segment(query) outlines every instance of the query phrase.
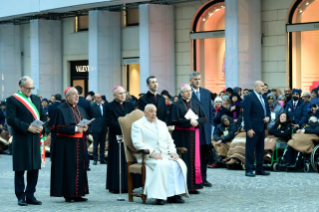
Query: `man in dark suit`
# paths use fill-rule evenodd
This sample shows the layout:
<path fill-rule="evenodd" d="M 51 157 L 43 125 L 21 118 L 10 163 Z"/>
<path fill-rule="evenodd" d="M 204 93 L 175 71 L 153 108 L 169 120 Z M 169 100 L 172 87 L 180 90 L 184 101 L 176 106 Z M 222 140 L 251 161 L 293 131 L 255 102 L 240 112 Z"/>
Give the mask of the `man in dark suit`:
<path fill-rule="evenodd" d="M 98 155 L 97 148 L 98 150 L 98 145 L 100 145 L 100 164 L 105 164 L 107 163 L 105 159 L 105 144 L 107 128 L 106 125 L 106 120 L 103 116 L 105 108 L 104 104 L 102 101 L 101 95 L 97 93 L 96 95 L 95 93 L 95 101 L 91 106 L 91 112 L 90 117 L 95 119 L 92 123 L 90 129 L 90 133 L 92 134 L 94 142 L 93 145 L 93 158 L 94 160 L 93 165 L 97 165 Z"/>
<path fill-rule="evenodd" d="M 83 88 L 80 86 L 75 86 L 76 90 L 77 89 L 79 96 L 79 100 L 77 105 L 81 106 L 85 110 L 87 115 L 90 116 L 91 113 L 91 106 L 90 102 L 82 97 Z M 85 143 L 84 141 L 85 147 L 85 155 L 86 167 L 87 171 L 88 171 L 92 170 L 89 168 L 90 162 L 89 164 L 89 159 L 87 147 L 86 136 L 85 139 Z M 88 117 L 90 118 L 92 117 Z"/>
<path fill-rule="evenodd" d="M 40 142 L 40 138 L 39 134 L 43 131 L 43 126 L 37 127 L 30 124 L 35 120 L 39 120 L 46 121 L 46 117 L 39 97 L 31 94 L 34 89 L 33 80 L 29 77 L 25 76 L 20 79 L 19 83 L 20 91 L 8 98 L 6 103 L 7 107 L 6 115 L 8 124 L 12 127 L 13 141 L 12 146 L 13 144 L 13 171 L 15 171 L 15 193 L 18 200 L 18 204 L 21 206 L 25 206 L 28 204 L 41 205 L 43 202 L 38 201 L 34 196 L 38 179 L 39 168 L 41 170 Z M 27 185 L 25 188 L 25 183 L 24 174 L 27 170 Z"/>
<path fill-rule="evenodd" d="M 205 113 L 207 121 L 201 129 L 200 127 L 200 144 L 201 166 L 201 170 L 203 182 L 203 186 L 208 187 L 212 187 L 212 184 L 207 181 L 207 160 L 209 152 L 211 148 L 211 133 L 213 121 L 213 119 L 211 97 L 210 91 L 204 88 L 200 87 L 201 81 L 201 74 L 198 72 L 193 71 L 190 75 L 190 83 L 193 93 L 191 100 L 196 101 L 200 103 Z"/>
<path fill-rule="evenodd" d="M 269 117 L 270 113 L 267 99 L 263 97 L 264 82 L 260 81 L 256 81 L 254 91 L 248 94 L 245 98 L 243 104 L 244 112 L 244 128 L 246 131 L 246 165 L 246 176 L 253 177 L 255 176 L 254 172 L 253 174 L 254 160 L 256 154 L 256 175 L 268 175 L 271 173 L 263 171 L 264 142 L 265 136 L 265 130 L 269 121 Z"/>
<path fill-rule="evenodd" d="M 62 100 L 61 94 L 55 94 L 54 96 L 56 100 L 55 102 L 48 106 L 48 115 L 50 119 L 52 118 L 55 111 L 57 107 L 61 105 L 61 98 Z M 52 161 L 53 149 L 56 136 L 56 132 L 55 131 L 51 131 L 51 136 L 50 153 L 50 158 Z"/>
<path fill-rule="evenodd" d="M 165 102 L 165 98 L 157 93 L 158 89 L 158 82 L 155 76 L 149 76 L 147 79 L 147 86 L 149 89 L 149 90 L 146 95 L 142 96 L 138 101 L 138 105 L 140 110 L 144 111 L 145 106 L 150 103 L 155 105 L 157 109 L 157 118 L 161 120 L 162 121 L 166 122 L 167 108 Z"/>

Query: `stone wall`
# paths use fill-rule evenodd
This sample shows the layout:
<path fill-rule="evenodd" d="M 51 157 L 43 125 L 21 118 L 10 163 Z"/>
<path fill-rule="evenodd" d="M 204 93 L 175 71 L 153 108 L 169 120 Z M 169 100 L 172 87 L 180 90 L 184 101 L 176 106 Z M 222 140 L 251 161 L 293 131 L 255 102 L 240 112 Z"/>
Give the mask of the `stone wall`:
<path fill-rule="evenodd" d="M 262 9 L 261 7 L 262 15 L 262 31 L 263 35 L 262 56 L 262 66 L 263 80 L 268 84 L 270 88 L 284 88 L 288 83 L 288 78 L 286 63 L 286 31 L 285 27 L 286 21 L 286 17 L 289 9 L 294 0 L 262 0 Z"/>

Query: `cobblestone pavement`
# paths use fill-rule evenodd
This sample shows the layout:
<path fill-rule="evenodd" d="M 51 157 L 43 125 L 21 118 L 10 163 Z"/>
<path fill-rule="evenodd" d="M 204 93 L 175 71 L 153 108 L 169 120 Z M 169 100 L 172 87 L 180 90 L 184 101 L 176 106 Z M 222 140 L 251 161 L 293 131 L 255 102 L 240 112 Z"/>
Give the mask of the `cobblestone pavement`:
<path fill-rule="evenodd" d="M 203 189 L 199 195 L 193 195 L 189 198 L 184 198 L 187 202 L 181 205 L 175 204 L 166 204 L 163 206 L 156 206 L 154 200 L 148 200 L 144 206 L 139 198 L 135 198 L 133 203 L 127 201 L 127 193 L 121 196 L 125 198 L 124 202 L 117 202 L 118 194 L 111 194 L 105 189 L 106 169 L 106 165 L 101 165 L 93 166 L 91 161 L 91 167 L 92 171 L 88 172 L 90 193 L 87 197 L 90 201 L 82 203 L 66 203 L 63 198 L 55 198 L 49 196 L 50 188 L 50 162 L 46 160 L 46 167 L 41 170 L 39 175 L 39 179 L 35 196 L 44 203 L 40 206 L 29 205 L 26 207 L 17 206 L 17 200 L 14 193 L 14 173 L 12 170 L 12 156 L 0 155 L 0 211 L 94 211 L 178 211 L 267 211 L 319 211 L 318 190 L 319 186 L 318 173 L 288 172 L 271 172 L 270 177 L 258 176 L 254 178 L 249 178 L 244 176 L 244 171 L 237 171 L 222 169 L 208 169 L 208 180 L 213 183 L 213 187 Z"/>

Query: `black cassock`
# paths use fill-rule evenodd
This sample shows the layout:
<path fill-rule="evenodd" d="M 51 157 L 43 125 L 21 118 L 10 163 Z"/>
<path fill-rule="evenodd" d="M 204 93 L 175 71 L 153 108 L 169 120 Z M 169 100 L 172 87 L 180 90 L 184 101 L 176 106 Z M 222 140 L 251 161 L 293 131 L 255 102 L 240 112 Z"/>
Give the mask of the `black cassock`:
<path fill-rule="evenodd" d="M 109 189 L 111 191 L 119 191 L 119 145 L 116 138 L 116 135 L 122 135 L 121 128 L 119 123 L 118 118 L 130 113 L 135 109 L 133 104 L 124 101 L 122 105 L 114 99 L 112 102 L 106 105 L 105 111 L 104 115 L 106 119 L 106 122 L 109 128 L 109 139 L 108 156 L 108 160 L 106 182 L 106 189 Z M 121 146 L 121 173 L 122 171 L 121 180 L 122 184 L 121 185 L 122 190 L 128 190 L 128 185 L 127 164 L 125 156 L 124 147 L 123 149 L 124 143 Z M 142 186 L 139 179 L 133 176 L 133 184 L 134 188 L 138 188 Z"/>
<path fill-rule="evenodd" d="M 79 106 L 71 106 L 68 102 L 62 104 L 55 110 L 54 114 L 49 123 L 48 127 L 57 133 L 57 136 L 53 148 L 54 148 L 52 157 L 51 170 L 51 175 L 50 196 L 61 197 L 80 197 L 89 193 L 87 173 L 85 166 L 85 158 L 84 139 L 85 133 L 80 134 L 75 132 L 76 124 L 80 122 L 83 119 L 89 119 L 84 109 Z"/>
<path fill-rule="evenodd" d="M 157 110 L 157 118 L 165 122 L 166 122 L 167 111 L 167 107 L 165 103 L 165 98 L 162 96 L 158 94 L 155 97 L 149 90 L 146 95 L 142 96 L 138 101 L 138 105 L 140 110 L 144 111 L 145 106 L 148 104 L 153 104 L 156 106 Z"/>
<path fill-rule="evenodd" d="M 201 176 L 200 165 L 200 154 L 199 147 L 200 143 L 199 138 L 199 130 L 192 127 L 189 120 L 184 117 L 188 110 L 191 109 L 199 118 L 197 119 L 199 126 L 197 127 L 202 127 L 207 120 L 204 111 L 202 107 L 198 102 L 192 101 L 188 102 L 182 99 L 181 99 L 171 105 L 169 116 L 169 125 L 175 125 L 175 129 L 172 134 L 176 147 L 186 147 L 189 151 L 181 156 L 183 160 L 187 166 L 187 180 L 188 190 L 192 191 L 203 188 L 202 182 L 198 182 L 199 181 L 202 181 Z M 198 137 L 196 144 L 196 132 Z M 196 155 L 198 163 L 196 163 Z M 196 176 L 198 181 L 196 182 Z"/>

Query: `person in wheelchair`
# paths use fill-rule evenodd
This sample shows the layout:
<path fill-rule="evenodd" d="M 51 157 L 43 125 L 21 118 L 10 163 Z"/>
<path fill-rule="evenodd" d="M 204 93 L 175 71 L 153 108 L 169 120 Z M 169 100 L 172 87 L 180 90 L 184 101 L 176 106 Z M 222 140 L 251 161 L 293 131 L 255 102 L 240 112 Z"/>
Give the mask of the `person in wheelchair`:
<path fill-rule="evenodd" d="M 302 126 L 301 128 L 296 131 L 296 133 L 301 134 L 314 134 L 318 136 L 319 136 L 319 126 L 318 119 L 316 116 L 312 116 L 309 118 L 308 125 L 307 123 Z M 290 168 L 295 168 L 296 166 L 296 161 L 298 153 L 296 150 L 289 146 L 288 145 L 287 151 L 285 155 L 285 159 L 286 163 L 282 166 L 286 166 Z"/>
<path fill-rule="evenodd" d="M 146 172 L 146 176 L 144 192 L 148 199 L 151 198 L 156 198 L 156 205 L 163 205 L 165 200 L 170 203 L 184 203 L 184 200 L 180 198 L 180 195 L 189 197 L 187 186 L 187 180 L 186 178 L 187 168 L 183 160 L 179 158 L 174 142 L 167 128 L 167 124 L 156 117 L 157 111 L 156 106 L 152 104 L 146 104 L 144 111 L 144 117 L 143 117 L 132 124 L 131 134 L 133 145 L 137 150 L 147 149 L 150 153 L 145 156 Z M 142 159 L 141 155 L 136 155 L 138 162 L 141 163 Z"/>
<path fill-rule="evenodd" d="M 226 158 L 232 139 L 234 138 L 238 128 L 237 127 L 236 123 L 233 122 L 233 119 L 226 115 L 223 115 L 221 119 L 221 124 L 220 124 L 215 128 L 213 136 L 213 145 L 219 157 L 219 166 L 224 158 Z"/>
<path fill-rule="evenodd" d="M 281 138 L 288 141 L 291 137 L 291 129 L 292 131 L 291 121 L 287 113 L 283 112 L 278 117 L 274 125 L 270 128 L 269 133 L 269 135 L 273 135 L 277 137 Z"/>

